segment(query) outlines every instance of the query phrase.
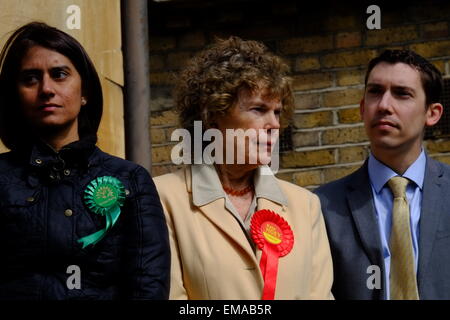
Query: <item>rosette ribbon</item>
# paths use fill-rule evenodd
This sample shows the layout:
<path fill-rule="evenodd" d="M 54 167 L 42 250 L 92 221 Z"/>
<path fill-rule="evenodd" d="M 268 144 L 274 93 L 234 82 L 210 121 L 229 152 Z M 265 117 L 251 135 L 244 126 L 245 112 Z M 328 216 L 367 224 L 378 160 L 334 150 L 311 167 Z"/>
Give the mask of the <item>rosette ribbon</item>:
<path fill-rule="evenodd" d="M 254 213 L 251 222 L 251 235 L 255 243 L 262 252 L 260 263 L 260 268 L 264 281 L 262 300 L 273 300 L 275 295 L 279 258 L 288 254 L 292 249 L 294 242 L 294 236 L 291 228 L 287 222 L 279 215 L 273 211 L 264 209 Z"/>
<path fill-rule="evenodd" d="M 99 177 L 91 181 L 86 188 L 84 192 L 84 201 L 87 206 L 93 213 L 105 216 L 106 222 L 105 228 L 78 240 L 82 245 L 83 249 L 90 245 L 94 245 L 102 239 L 110 228 L 115 224 L 121 212 L 120 208 L 123 204 L 125 200 L 125 190 L 121 181 L 116 178 L 109 176 L 102 176 L 104 177 Z"/>

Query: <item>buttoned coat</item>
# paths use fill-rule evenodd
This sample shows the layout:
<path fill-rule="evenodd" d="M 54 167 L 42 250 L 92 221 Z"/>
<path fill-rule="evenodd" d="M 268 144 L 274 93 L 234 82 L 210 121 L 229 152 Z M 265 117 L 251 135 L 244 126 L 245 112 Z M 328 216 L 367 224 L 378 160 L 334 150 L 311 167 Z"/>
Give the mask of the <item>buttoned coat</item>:
<path fill-rule="evenodd" d="M 131 162 L 104 153 L 94 145 L 94 141 L 81 140 L 63 147 L 58 153 L 46 144 L 38 143 L 26 148 L 0 155 L 0 299 L 39 300 L 79 299 L 100 300 L 123 299 L 168 299 L 170 256 L 167 228 L 159 199 L 153 181 L 145 169 Z M 90 210 L 84 199 L 86 187 L 95 179 L 104 176 L 114 177 L 119 180 L 126 190 L 124 203 L 117 221 L 98 243 L 83 248 L 79 240 L 106 227 L 105 217 Z"/>
<path fill-rule="evenodd" d="M 168 225 L 172 257 L 170 299 L 261 299 L 264 282 L 259 266 L 262 252 L 258 248 L 255 252 L 236 218 L 225 209 L 224 197 L 198 207 L 193 204 L 190 166 L 176 172 L 157 177 L 155 181 L 165 214 Z M 263 198 L 257 199 L 258 210 L 263 209 L 273 210 L 288 222 L 294 233 L 294 246 L 289 254 L 279 259 L 275 299 L 328 299 L 333 298 L 330 291 L 332 282 L 332 265 L 328 241 L 318 198 L 310 192 L 295 185 L 276 179 L 288 201 L 288 205 L 284 206 Z"/>

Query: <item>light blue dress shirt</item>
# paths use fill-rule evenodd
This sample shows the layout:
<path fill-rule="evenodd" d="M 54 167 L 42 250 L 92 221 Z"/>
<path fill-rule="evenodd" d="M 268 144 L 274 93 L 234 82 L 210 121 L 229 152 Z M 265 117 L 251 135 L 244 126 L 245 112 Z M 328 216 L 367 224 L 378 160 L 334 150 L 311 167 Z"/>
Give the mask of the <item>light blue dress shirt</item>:
<path fill-rule="evenodd" d="M 390 273 L 390 261 L 389 238 L 391 233 L 392 223 L 392 218 L 393 196 L 387 183 L 391 178 L 399 175 L 390 168 L 379 161 L 371 154 L 368 161 L 368 169 L 379 228 L 383 250 L 383 254 L 385 270 L 385 285 L 386 299 L 390 299 L 389 279 Z M 423 149 L 419 156 L 411 166 L 406 171 L 402 176 L 412 181 L 407 187 L 406 194 L 408 200 L 410 211 L 410 224 L 414 254 L 415 270 L 417 275 L 418 258 L 419 224 L 420 218 L 424 179 L 426 163 L 426 157 Z"/>

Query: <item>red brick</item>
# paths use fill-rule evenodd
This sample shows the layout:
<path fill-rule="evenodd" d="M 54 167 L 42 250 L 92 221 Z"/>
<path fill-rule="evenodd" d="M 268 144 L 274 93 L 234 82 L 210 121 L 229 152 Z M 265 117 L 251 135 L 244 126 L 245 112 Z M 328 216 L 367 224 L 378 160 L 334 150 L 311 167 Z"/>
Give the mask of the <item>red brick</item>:
<path fill-rule="evenodd" d="M 310 146 L 315 146 L 319 145 L 319 132 L 317 131 L 313 131 L 309 132 L 297 132 L 292 135 L 292 137 L 294 148 Z"/>
<path fill-rule="evenodd" d="M 329 149 L 327 150 L 304 151 L 300 152 L 292 152 L 286 153 L 281 155 L 281 165 L 283 168 L 300 167 L 310 167 L 322 165 L 335 164 L 334 150 Z"/>
<path fill-rule="evenodd" d="M 245 39 L 263 39 L 280 38 L 286 36 L 289 32 L 289 28 L 283 25 L 249 25 L 240 31 L 240 36 Z"/>
<path fill-rule="evenodd" d="M 320 63 L 317 57 L 309 57 L 307 58 L 297 58 L 295 61 L 295 70 L 298 71 L 307 71 L 320 69 Z"/>
<path fill-rule="evenodd" d="M 322 145 L 330 145 L 337 144 L 352 143 L 363 142 L 368 140 L 365 131 L 364 127 L 339 128 L 332 129 L 324 131 L 322 135 Z"/>
<path fill-rule="evenodd" d="M 364 50 L 351 51 L 347 52 L 335 53 L 325 55 L 322 59 L 322 65 L 327 68 L 344 67 L 363 65 L 366 66 L 371 59 L 377 56 L 377 51 L 369 49 L 362 49 Z"/>
<path fill-rule="evenodd" d="M 150 84 L 153 85 L 174 85 L 175 81 L 175 77 L 172 73 L 168 72 L 152 72 L 154 73 L 150 73 Z"/>
<path fill-rule="evenodd" d="M 341 32 L 343 33 L 338 33 L 336 36 L 336 48 L 344 48 L 357 47 L 361 45 L 361 33 L 359 32 Z"/>
<path fill-rule="evenodd" d="M 308 53 L 319 52 L 324 50 L 333 49 L 333 39 L 331 35 L 327 35 L 323 36 L 318 36 L 295 38 L 280 41 L 279 45 L 280 51 L 284 54 L 295 54 Z"/>
<path fill-rule="evenodd" d="M 312 171 L 308 171 L 298 172 L 293 175 L 294 183 L 298 185 L 303 187 L 313 185 L 320 185 L 322 182 L 321 174 L 321 170 L 310 170 Z"/>
<path fill-rule="evenodd" d="M 410 45 L 410 49 L 425 57 L 433 57 L 448 56 L 450 52 L 450 40 L 446 40 L 444 41 L 434 41 L 423 43 L 421 43 Z"/>
<path fill-rule="evenodd" d="M 354 146 L 350 147 L 338 148 L 338 162 L 341 163 L 350 163 L 364 161 L 366 158 L 368 154 L 367 153 L 366 147 L 362 146 Z"/>
<path fill-rule="evenodd" d="M 168 145 L 166 146 L 162 146 L 152 147 L 152 161 L 153 163 L 170 162 L 171 160 L 171 151 L 174 145 Z"/>
<path fill-rule="evenodd" d="M 149 65 L 150 70 L 159 70 L 164 68 L 165 67 L 164 56 L 162 55 L 150 55 L 149 60 Z"/>
<path fill-rule="evenodd" d="M 426 143 L 426 148 L 429 153 L 439 153 L 450 152 L 450 140 L 445 140 L 441 139 L 439 140 L 427 140 Z"/>
<path fill-rule="evenodd" d="M 151 140 L 152 144 L 161 144 L 167 142 L 166 139 L 165 130 L 162 128 L 151 128 L 150 132 Z"/>
<path fill-rule="evenodd" d="M 338 122 L 344 124 L 357 123 L 362 121 L 360 114 L 360 109 L 361 108 L 358 107 L 354 108 L 342 109 L 338 111 Z"/>
<path fill-rule="evenodd" d="M 299 114 L 295 114 L 294 119 L 294 126 L 297 128 L 309 128 L 325 126 L 329 126 L 333 124 L 333 113 L 330 111 L 318 111 L 320 112 L 303 113 Z"/>
<path fill-rule="evenodd" d="M 332 168 L 327 168 L 323 169 L 324 179 L 324 183 L 326 183 L 337 180 L 350 174 L 357 170 L 360 166 L 358 165 L 354 165 L 356 166 L 351 166 Z"/>
<path fill-rule="evenodd" d="M 345 70 L 343 71 L 339 71 L 336 73 L 337 85 L 340 86 L 346 86 L 350 85 L 363 84 L 364 82 L 365 71 L 359 70 Z"/>
<path fill-rule="evenodd" d="M 431 61 L 432 64 L 443 74 L 445 74 L 445 65 L 446 61 L 442 60 L 434 60 L 436 61 Z"/>
<path fill-rule="evenodd" d="M 179 40 L 179 46 L 182 48 L 202 48 L 206 45 L 206 41 L 205 36 L 203 32 L 189 32 L 191 33 L 184 34 Z"/>
<path fill-rule="evenodd" d="M 387 28 L 383 28 L 379 30 L 368 30 L 365 44 L 368 46 L 372 46 L 383 45 L 394 43 L 405 42 L 418 39 L 417 25 L 409 25 L 407 26 L 395 27 Z"/>
<path fill-rule="evenodd" d="M 171 111 L 157 112 L 159 113 L 153 112 L 152 111 L 151 117 L 150 126 L 165 125 L 177 125 L 178 121 L 178 116 L 174 111 L 170 110 Z"/>
<path fill-rule="evenodd" d="M 293 183 L 293 172 L 278 172 L 278 173 L 274 175 L 279 179 L 292 183 Z"/>
<path fill-rule="evenodd" d="M 175 37 L 160 37 L 150 36 L 149 41 L 149 50 L 152 51 L 158 51 L 167 50 L 175 48 L 176 44 L 176 40 Z"/>
<path fill-rule="evenodd" d="M 449 35 L 448 23 L 446 22 L 440 22 L 436 23 L 424 24 L 422 27 L 423 33 L 423 37 L 427 39 L 435 38 L 448 37 Z"/>
<path fill-rule="evenodd" d="M 314 109 L 320 107 L 320 94 L 298 94 L 296 95 L 295 96 L 295 108 L 298 109 Z"/>
<path fill-rule="evenodd" d="M 352 29 L 361 29 L 361 23 L 356 15 L 347 15 L 340 13 L 338 14 L 334 14 L 326 15 L 323 23 L 325 31 L 340 31 Z"/>
<path fill-rule="evenodd" d="M 173 17 L 169 17 L 166 21 L 166 27 L 171 28 L 186 28 L 190 27 L 191 23 L 190 19 L 188 17 L 180 16 L 171 16 Z"/>
<path fill-rule="evenodd" d="M 180 69 L 185 67 L 188 60 L 191 58 L 192 54 L 191 52 L 178 52 L 176 53 L 169 53 L 167 59 L 167 67 L 170 69 Z"/>
<path fill-rule="evenodd" d="M 331 87 L 334 83 L 334 78 L 332 73 L 314 73 L 308 74 L 298 75 L 294 76 L 293 86 L 293 90 L 295 91 L 315 89 Z"/>
<path fill-rule="evenodd" d="M 344 90 L 334 91 L 328 92 L 323 94 L 323 103 L 322 103 L 324 107 L 331 107 L 348 105 L 355 104 L 359 104 L 363 96 L 363 89 L 346 89 Z"/>

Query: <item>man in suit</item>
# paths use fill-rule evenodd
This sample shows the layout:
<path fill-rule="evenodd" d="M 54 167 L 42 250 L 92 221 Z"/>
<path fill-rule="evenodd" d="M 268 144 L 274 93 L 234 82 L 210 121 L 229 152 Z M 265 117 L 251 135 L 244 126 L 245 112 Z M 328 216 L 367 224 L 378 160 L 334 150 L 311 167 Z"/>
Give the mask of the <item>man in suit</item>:
<path fill-rule="evenodd" d="M 315 191 L 320 198 L 332 252 L 334 271 L 334 282 L 332 291 L 336 299 L 450 299 L 450 167 L 428 157 L 422 147 L 425 127 L 435 125 L 442 115 L 443 107 L 439 102 L 443 84 L 440 72 L 424 58 L 409 50 L 387 50 L 369 63 L 365 81 L 365 93 L 360 105 L 360 111 L 370 143 L 371 154 L 362 167 L 348 176 L 322 186 Z"/>

